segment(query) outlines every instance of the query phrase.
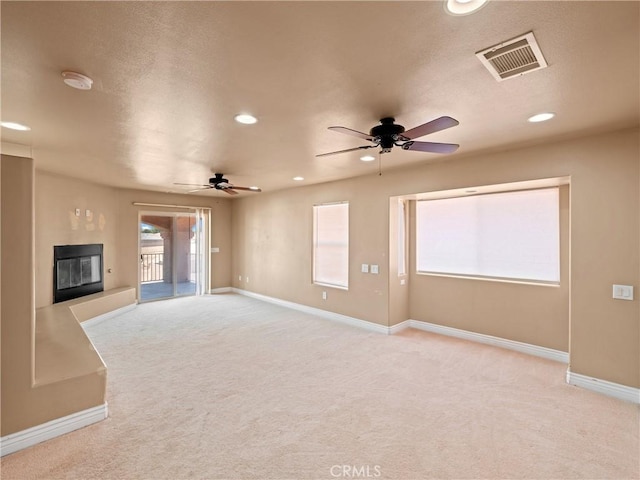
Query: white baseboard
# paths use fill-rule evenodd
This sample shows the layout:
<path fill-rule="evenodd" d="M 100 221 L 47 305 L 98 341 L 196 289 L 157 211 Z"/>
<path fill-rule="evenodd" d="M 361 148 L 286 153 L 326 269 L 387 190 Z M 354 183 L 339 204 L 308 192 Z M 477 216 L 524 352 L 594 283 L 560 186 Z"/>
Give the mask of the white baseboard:
<path fill-rule="evenodd" d="M 4 456 L 73 431 L 106 419 L 108 415 L 108 407 L 106 402 L 102 405 L 98 406 L 38 425 L 25 430 L 8 435 L 0 438 L 0 456 Z"/>
<path fill-rule="evenodd" d="M 566 376 L 567 383 L 609 396 L 636 404 L 640 404 L 640 389 L 619 384 L 571 372 L 568 368 Z"/>
<path fill-rule="evenodd" d="M 232 292 L 289 308 L 317 316 L 374 332 L 386 334 L 390 334 L 390 328 L 379 324 L 332 312 L 275 298 L 236 288 L 231 288 Z"/>
<path fill-rule="evenodd" d="M 416 320 L 408 320 L 410 327 L 421 330 L 444 335 L 460 338 L 516 351 L 564 363 L 569 363 L 569 353 L 543 347 L 524 343 L 492 336 L 449 327 Z"/>
<path fill-rule="evenodd" d="M 411 320 L 406 320 L 402 322 L 389 327 L 389 334 L 395 334 L 408 328 L 411 328 Z"/>
<path fill-rule="evenodd" d="M 219 288 L 211 289 L 209 291 L 210 294 L 229 293 L 232 292 L 232 288 L 230 287 L 223 287 Z"/>
<path fill-rule="evenodd" d="M 104 321 L 112 318 L 132 310 L 137 307 L 137 303 L 128 305 L 97 316 L 91 318 L 80 323 L 83 328 L 95 325 Z"/>

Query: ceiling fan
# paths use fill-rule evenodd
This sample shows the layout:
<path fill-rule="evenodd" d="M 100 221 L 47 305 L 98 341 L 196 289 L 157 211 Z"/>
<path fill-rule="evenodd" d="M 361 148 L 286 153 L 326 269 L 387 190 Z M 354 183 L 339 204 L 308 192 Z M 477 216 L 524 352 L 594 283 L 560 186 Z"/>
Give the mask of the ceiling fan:
<path fill-rule="evenodd" d="M 458 144 L 441 143 L 414 141 L 414 139 L 458 125 L 459 121 L 447 116 L 443 116 L 436 119 L 406 131 L 404 127 L 395 123 L 395 119 L 391 117 L 382 118 L 379 125 L 374 126 L 368 134 L 344 127 L 338 126 L 329 127 L 330 130 L 364 139 L 370 141 L 373 145 L 366 145 L 348 149 L 316 155 L 316 157 L 321 157 L 371 148 L 380 147 L 380 153 L 389 153 L 394 146 L 400 147 L 404 150 L 411 150 L 425 152 L 446 154 L 455 152 L 458 148 Z"/>
<path fill-rule="evenodd" d="M 256 192 L 261 192 L 262 190 L 257 187 L 243 187 L 230 184 L 228 180 L 224 178 L 224 174 L 220 173 L 215 173 L 214 176 L 209 179 L 209 183 L 206 185 L 179 183 L 174 183 L 174 185 L 178 185 L 200 187 L 186 193 L 190 193 L 208 189 L 214 189 L 223 191 L 228 194 L 232 195 L 236 195 L 238 194 L 237 190 Z"/>

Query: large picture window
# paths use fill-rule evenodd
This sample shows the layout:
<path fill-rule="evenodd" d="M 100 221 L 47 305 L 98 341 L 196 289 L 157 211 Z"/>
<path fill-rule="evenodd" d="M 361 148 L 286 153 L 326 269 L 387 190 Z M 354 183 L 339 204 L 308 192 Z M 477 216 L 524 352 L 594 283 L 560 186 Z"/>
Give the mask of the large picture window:
<path fill-rule="evenodd" d="M 349 239 L 349 203 L 321 204 L 313 207 L 313 283 L 348 289 Z"/>
<path fill-rule="evenodd" d="M 416 209 L 417 253 L 417 272 L 487 277 L 554 283 L 559 283 L 559 188 L 541 189 L 432 200 L 418 201 Z"/>

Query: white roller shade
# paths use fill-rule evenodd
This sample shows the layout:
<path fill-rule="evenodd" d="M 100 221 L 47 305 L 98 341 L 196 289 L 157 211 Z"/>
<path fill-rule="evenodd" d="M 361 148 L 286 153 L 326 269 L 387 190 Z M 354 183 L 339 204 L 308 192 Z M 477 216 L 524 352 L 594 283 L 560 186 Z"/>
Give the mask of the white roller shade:
<path fill-rule="evenodd" d="M 417 268 L 418 272 L 453 274 L 554 282 L 559 282 L 559 192 L 557 188 L 542 189 L 423 201 L 417 202 Z"/>
<path fill-rule="evenodd" d="M 314 205 L 313 254 L 313 279 L 314 283 L 344 288 L 348 288 L 349 240 L 349 203 Z"/>

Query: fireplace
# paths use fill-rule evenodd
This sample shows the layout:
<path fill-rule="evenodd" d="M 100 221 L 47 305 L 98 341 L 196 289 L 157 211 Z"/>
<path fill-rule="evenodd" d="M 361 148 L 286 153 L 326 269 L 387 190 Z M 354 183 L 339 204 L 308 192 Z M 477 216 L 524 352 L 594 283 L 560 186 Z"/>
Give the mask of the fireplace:
<path fill-rule="evenodd" d="M 104 291 L 103 272 L 103 244 L 87 244 L 85 245 L 74 245 L 54 246 L 54 268 L 53 275 L 54 303 L 60 302 L 99 292 Z"/>

